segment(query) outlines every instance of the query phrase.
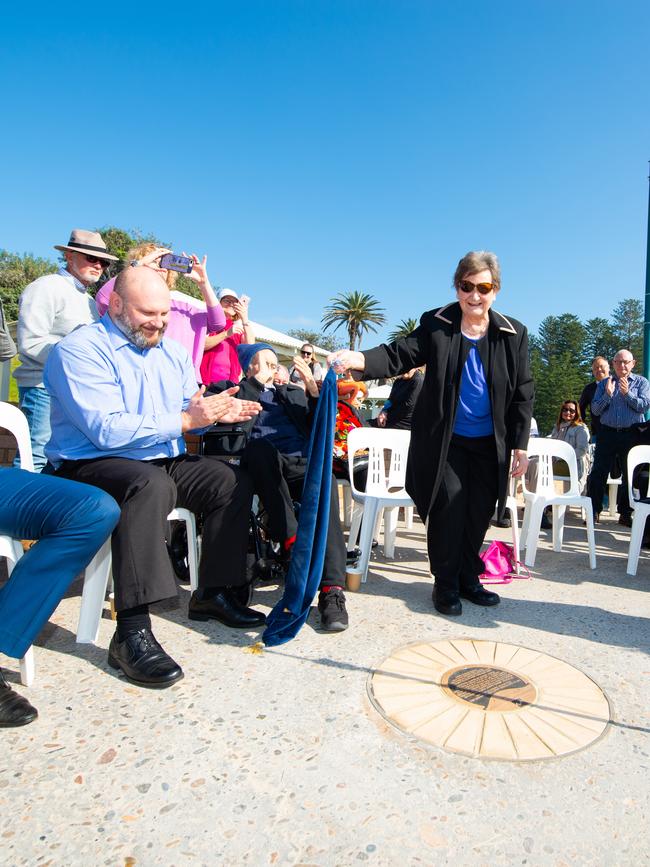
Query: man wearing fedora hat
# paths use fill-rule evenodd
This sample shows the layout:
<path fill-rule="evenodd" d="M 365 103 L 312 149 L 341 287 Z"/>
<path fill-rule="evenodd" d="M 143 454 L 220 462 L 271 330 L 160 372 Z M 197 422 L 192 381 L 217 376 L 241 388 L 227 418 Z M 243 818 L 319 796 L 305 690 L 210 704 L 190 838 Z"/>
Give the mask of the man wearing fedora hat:
<path fill-rule="evenodd" d="M 21 363 L 14 374 L 19 390 L 20 406 L 29 421 L 34 466 L 37 471 L 42 470 L 47 461 L 43 450 L 50 436 L 50 400 L 43 383 L 43 369 L 50 351 L 62 338 L 79 326 L 91 323 L 99 319 L 94 299 L 87 293 L 87 288 L 97 282 L 106 266 L 119 258 L 108 252 L 100 233 L 74 228 L 67 245 L 55 245 L 55 249 L 62 251 L 66 264 L 55 274 L 46 275 L 35 280 L 26 287 L 20 297 L 17 337 L 18 352 Z"/>

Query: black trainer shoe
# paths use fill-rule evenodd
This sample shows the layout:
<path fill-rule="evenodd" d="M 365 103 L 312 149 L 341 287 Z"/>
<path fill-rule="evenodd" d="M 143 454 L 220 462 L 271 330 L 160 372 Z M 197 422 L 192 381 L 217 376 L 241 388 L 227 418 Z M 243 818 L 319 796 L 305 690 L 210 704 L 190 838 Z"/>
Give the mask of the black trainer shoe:
<path fill-rule="evenodd" d="M 345 603 L 345 596 L 341 587 L 332 587 L 326 592 L 320 591 L 318 601 L 318 609 L 320 613 L 321 621 L 321 627 L 324 631 L 335 632 L 340 632 L 346 630 L 349 624 L 349 619 Z"/>

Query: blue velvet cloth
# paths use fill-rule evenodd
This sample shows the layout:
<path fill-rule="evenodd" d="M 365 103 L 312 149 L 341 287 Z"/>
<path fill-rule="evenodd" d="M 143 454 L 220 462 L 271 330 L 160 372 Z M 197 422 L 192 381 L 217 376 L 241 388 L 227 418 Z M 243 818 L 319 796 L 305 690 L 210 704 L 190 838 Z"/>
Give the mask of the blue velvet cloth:
<path fill-rule="evenodd" d="M 319 587 L 323 569 L 329 517 L 332 470 L 333 443 L 337 403 L 337 390 L 335 373 L 331 368 L 325 377 L 317 405 L 311 432 L 308 457 L 296 538 L 293 548 L 283 596 L 268 616 L 263 641 L 266 646 L 276 646 L 287 642 L 295 637 L 307 619 L 311 604 Z"/>

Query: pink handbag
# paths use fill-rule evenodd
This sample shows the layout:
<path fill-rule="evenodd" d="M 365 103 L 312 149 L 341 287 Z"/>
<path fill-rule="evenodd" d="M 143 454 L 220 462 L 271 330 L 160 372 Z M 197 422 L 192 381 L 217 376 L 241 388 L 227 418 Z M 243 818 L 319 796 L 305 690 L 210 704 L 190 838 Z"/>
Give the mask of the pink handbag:
<path fill-rule="evenodd" d="M 479 555 L 484 563 L 484 571 L 479 577 L 479 581 L 484 584 L 510 584 L 515 577 L 525 579 L 530 577 L 530 573 L 525 565 L 515 560 L 513 547 L 503 542 L 494 540 L 490 543 L 487 549 Z M 527 574 L 516 574 L 517 566 L 524 569 Z"/>

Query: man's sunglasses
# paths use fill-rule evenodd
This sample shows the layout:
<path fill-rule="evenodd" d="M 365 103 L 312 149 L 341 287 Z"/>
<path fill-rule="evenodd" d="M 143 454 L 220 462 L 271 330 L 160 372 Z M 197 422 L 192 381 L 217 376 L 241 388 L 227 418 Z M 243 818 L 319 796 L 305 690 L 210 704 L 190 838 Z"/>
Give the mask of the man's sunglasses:
<path fill-rule="evenodd" d="M 481 283 L 475 284 L 468 280 L 460 281 L 459 288 L 460 290 L 468 294 L 477 291 L 483 295 L 487 295 L 494 289 L 494 285 L 491 283 Z"/>
<path fill-rule="evenodd" d="M 87 262 L 94 265 L 97 264 L 103 268 L 107 268 L 110 264 L 107 260 L 103 260 L 97 257 L 87 254 L 83 254 Z"/>

